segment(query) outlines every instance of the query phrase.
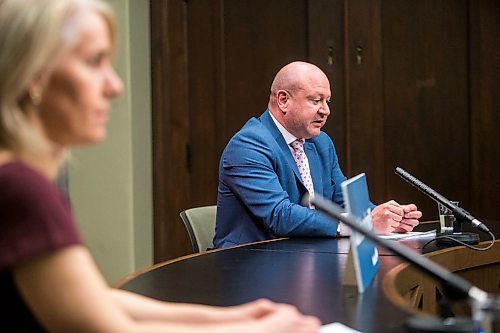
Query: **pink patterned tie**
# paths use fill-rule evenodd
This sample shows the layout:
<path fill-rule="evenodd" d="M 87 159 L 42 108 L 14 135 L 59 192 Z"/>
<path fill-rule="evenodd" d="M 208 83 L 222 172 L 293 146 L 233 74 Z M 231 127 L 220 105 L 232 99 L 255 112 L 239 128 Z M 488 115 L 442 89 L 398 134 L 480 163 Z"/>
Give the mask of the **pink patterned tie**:
<path fill-rule="evenodd" d="M 313 196 L 314 194 L 314 189 L 308 161 L 308 159 L 305 153 L 303 145 L 305 140 L 303 139 L 298 139 L 294 141 L 289 145 L 293 148 L 293 155 L 301 176 L 304 184 L 310 195 Z"/>

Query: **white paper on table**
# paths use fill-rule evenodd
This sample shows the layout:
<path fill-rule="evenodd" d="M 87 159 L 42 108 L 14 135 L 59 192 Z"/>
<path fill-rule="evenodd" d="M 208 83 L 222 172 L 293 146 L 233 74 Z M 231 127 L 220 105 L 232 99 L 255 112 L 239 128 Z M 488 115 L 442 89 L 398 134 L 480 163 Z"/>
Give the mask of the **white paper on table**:
<path fill-rule="evenodd" d="M 436 230 L 430 230 L 432 231 L 420 232 L 415 232 L 397 233 L 393 233 L 385 235 L 379 235 L 381 238 L 393 240 L 400 240 L 415 239 L 433 237 L 436 235 Z"/>
<path fill-rule="evenodd" d="M 353 329 L 345 325 L 338 322 L 334 322 L 334 323 L 327 324 L 322 326 L 320 330 L 320 333 L 363 333 L 361 332 Z"/>

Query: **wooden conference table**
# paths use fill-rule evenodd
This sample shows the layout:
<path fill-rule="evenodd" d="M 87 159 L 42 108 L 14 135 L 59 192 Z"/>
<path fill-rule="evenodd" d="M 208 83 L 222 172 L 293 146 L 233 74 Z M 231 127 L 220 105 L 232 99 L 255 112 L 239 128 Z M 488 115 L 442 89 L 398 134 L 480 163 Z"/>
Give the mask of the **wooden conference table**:
<path fill-rule="evenodd" d="M 128 276 L 116 285 L 120 288 L 166 301 L 196 303 L 223 306 L 235 305 L 261 298 L 266 298 L 279 302 L 294 304 L 304 313 L 318 316 L 323 323 L 340 322 L 363 332 L 406 332 L 405 321 L 423 302 L 414 299 L 418 289 L 410 280 L 418 281 L 423 274 L 406 270 L 401 260 L 385 249 L 379 247 L 380 269 L 373 283 L 363 294 L 359 294 L 356 287 L 343 285 L 343 279 L 349 255 L 349 239 L 307 238 L 295 238 L 269 241 L 193 255 L 155 265 L 149 269 Z M 470 281 L 489 292 L 500 292 L 500 243 L 496 242 L 493 248 L 485 252 L 472 251 L 463 247 L 437 248 L 433 243 L 425 247 L 427 255 L 439 262 L 450 263 L 451 270 L 476 271 L 476 276 L 490 275 L 489 281 Z M 422 254 L 421 246 L 431 238 L 399 241 Z M 436 223 L 425 223 L 420 226 L 420 230 L 436 228 Z M 494 233 L 498 236 L 500 228 L 496 224 Z M 476 264 L 487 270 L 477 270 Z M 398 281 L 398 276 L 407 276 Z M 413 297 L 414 308 L 410 305 Z"/>

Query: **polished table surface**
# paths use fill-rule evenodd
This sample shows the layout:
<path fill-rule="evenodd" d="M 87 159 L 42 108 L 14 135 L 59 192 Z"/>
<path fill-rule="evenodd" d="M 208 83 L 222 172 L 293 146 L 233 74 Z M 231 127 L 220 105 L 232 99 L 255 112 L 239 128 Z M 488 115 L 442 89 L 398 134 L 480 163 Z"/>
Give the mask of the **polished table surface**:
<path fill-rule="evenodd" d="M 238 304 L 261 298 L 266 298 L 279 302 L 294 304 L 304 313 L 318 316 L 324 324 L 332 322 L 340 322 L 363 332 L 407 332 L 403 324 L 410 314 L 393 304 L 386 296 L 381 286 L 384 275 L 402 261 L 384 248 L 379 247 L 380 269 L 373 283 L 363 294 L 359 294 L 355 287 L 342 285 L 343 276 L 349 254 L 349 238 L 292 238 L 252 244 L 234 248 L 212 251 L 156 265 L 152 268 L 136 274 L 124 280 L 118 287 L 158 299 L 177 302 L 185 302 L 225 306 Z M 420 254 L 422 246 L 429 238 L 399 241 Z M 420 229 L 435 228 L 435 224 L 422 225 Z M 432 244 L 426 247 L 426 251 L 433 251 L 437 247 Z"/>

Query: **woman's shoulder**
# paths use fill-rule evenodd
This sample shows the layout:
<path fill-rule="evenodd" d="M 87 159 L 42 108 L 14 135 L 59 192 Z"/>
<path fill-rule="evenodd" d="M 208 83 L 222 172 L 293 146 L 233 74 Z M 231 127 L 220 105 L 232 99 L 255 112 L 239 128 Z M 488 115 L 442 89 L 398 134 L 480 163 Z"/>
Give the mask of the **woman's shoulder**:
<path fill-rule="evenodd" d="M 67 246 L 71 244 L 82 244 L 71 210 L 69 202 L 55 184 L 34 169 L 25 164 L 18 162 L 10 162 L 0 165 L 0 217 L 0 234 L 6 235 L 0 242 L 0 268 L 7 267 L 33 256 Z"/>
<path fill-rule="evenodd" d="M 32 205 L 38 203 L 46 203 L 52 200 L 60 201 L 61 195 L 56 185 L 37 171 L 24 163 L 16 161 L 12 161 L 0 165 L 0 200 L 5 204 L 17 202 L 17 206 L 23 202 L 27 205 Z"/>
<path fill-rule="evenodd" d="M 24 163 L 16 161 L 11 161 L 0 165 L 0 188 L 8 188 L 11 190 L 27 188 L 31 191 L 35 190 L 39 187 L 48 187 L 50 188 L 53 183 L 36 170 Z"/>

